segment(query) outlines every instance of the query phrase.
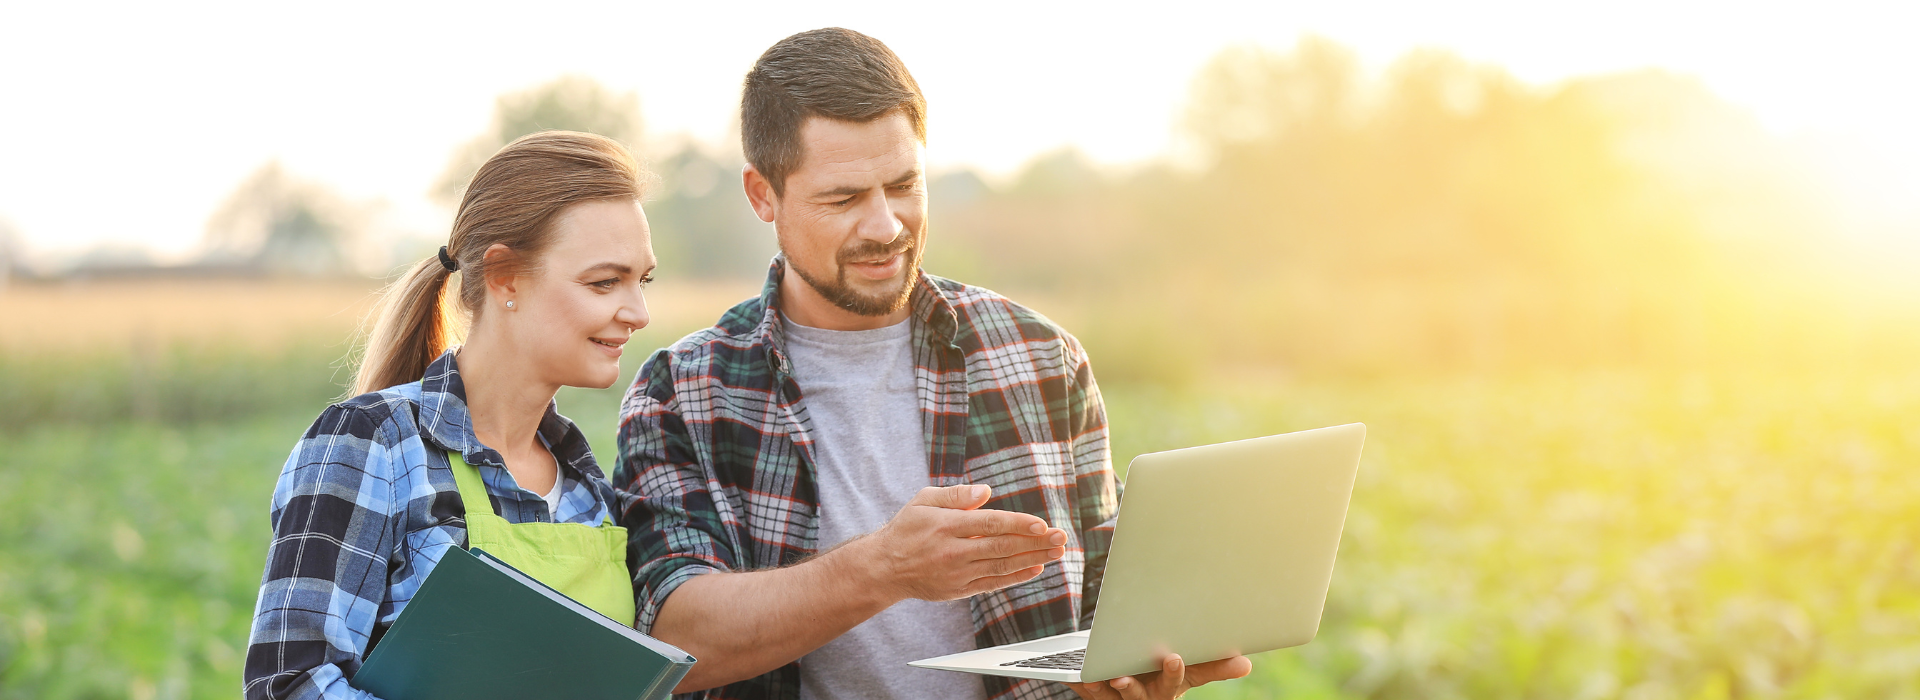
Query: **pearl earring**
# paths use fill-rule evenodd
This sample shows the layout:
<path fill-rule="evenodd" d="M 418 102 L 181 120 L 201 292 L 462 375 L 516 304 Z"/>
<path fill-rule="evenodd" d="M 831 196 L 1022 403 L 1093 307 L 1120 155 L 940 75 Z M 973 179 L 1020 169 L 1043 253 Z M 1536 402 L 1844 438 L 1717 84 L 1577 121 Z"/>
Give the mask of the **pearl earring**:
<path fill-rule="evenodd" d="M 512 300 L 507 300 L 505 303 L 506 308 L 511 309 L 515 308 L 515 302 Z"/>

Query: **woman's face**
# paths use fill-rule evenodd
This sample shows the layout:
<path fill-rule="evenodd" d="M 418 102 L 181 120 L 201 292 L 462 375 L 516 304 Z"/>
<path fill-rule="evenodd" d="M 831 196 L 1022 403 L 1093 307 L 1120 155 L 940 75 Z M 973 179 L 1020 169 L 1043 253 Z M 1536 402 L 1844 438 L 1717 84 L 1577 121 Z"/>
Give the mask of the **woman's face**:
<path fill-rule="evenodd" d="M 536 271 L 489 289 L 493 301 L 484 314 L 500 321 L 520 362 L 548 384 L 606 389 L 619 379 L 621 350 L 632 331 L 646 326 L 650 320 L 642 291 L 657 263 L 651 250 L 649 227 L 641 206 L 634 200 L 604 200 L 571 205 L 554 222 L 553 238 Z M 514 309 L 505 308 L 504 300 L 513 299 Z"/>

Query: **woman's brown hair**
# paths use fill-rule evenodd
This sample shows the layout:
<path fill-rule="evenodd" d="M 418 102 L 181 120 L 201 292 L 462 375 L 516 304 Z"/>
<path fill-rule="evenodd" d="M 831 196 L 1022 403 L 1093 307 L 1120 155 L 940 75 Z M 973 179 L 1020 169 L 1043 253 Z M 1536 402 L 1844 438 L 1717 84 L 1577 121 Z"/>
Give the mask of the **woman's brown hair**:
<path fill-rule="evenodd" d="M 645 193 L 646 178 L 628 151 L 618 143 L 602 136 L 579 132 L 549 131 L 525 136 L 505 146 L 480 167 L 463 195 L 444 254 L 461 272 L 457 295 L 447 295 L 447 281 L 453 273 L 438 254 L 425 258 L 383 290 L 352 387 L 356 395 L 422 379 L 428 365 L 453 344 L 456 304 L 477 320 L 485 305 L 487 276 L 533 273 L 551 238 L 551 224 L 565 208 L 577 203 L 613 199 L 640 199 Z M 487 260 L 484 253 L 495 244 L 505 245 L 513 254 Z"/>

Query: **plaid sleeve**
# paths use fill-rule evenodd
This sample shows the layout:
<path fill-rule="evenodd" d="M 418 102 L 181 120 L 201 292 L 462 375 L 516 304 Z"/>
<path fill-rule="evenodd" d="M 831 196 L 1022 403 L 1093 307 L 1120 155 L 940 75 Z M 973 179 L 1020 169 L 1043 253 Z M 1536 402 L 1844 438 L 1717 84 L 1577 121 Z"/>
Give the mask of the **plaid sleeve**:
<path fill-rule="evenodd" d="M 336 405 L 326 410 L 303 437 L 286 462 L 274 492 L 271 513 L 273 531 L 244 665 L 246 698 L 371 698 L 367 693 L 350 687 L 347 681 L 358 668 L 386 593 L 389 556 L 395 545 L 392 470 L 393 451 L 380 436 L 380 424 L 362 407 Z"/>
<path fill-rule="evenodd" d="M 649 633 L 665 600 L 678 586 L 697 575 L 737 569 L 738 559 L 727 543 L 726 525 L 716 506 L 710 483 L 697 455 L 695 441 L 678 409 L 670 351 L 664 348 L 652 356 L 637 375 L 622 405 L 619 435 L 619 465 L 612 482 L 627 494 L 622 500 L 622 523 L 629 531 L 630 560 L 635 561 L 636 629 Z"/>
<path fill-rule="evenodd" d="M 1085 559 L 1080 629 L 1091 629 L 1108 554 L 1110 550 L 1119 501 L 1119 489 L 1111 465 L 1107 421 L 1101 396 L 1093 375 L 1089 359 L 1077 341 L 1067 335 L 1069 375 L 1072 379 L 1068 397 L 1069 425 L 1076 484 L 1074 504 L 1076 521 L 1082 529 L 1081 538 Z"/>

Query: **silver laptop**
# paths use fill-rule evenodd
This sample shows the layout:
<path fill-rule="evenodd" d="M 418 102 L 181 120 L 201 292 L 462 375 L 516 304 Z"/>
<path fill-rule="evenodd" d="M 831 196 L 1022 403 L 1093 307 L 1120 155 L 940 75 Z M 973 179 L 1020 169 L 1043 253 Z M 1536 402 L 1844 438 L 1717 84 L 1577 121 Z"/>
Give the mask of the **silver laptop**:
<path fill-rule="evenodd" d="M 1091 630 L 911 662 L 916 667 L 1065 682 L 1090 682 L 1156 671 L 1163 656 L 1176 652 L 1189 665 L 1304 644 L 1316 635 L 1365 435 L 1364 424 L 1346 425 L 1138 456 L 1127 470 L 1123 501 Z"/>

